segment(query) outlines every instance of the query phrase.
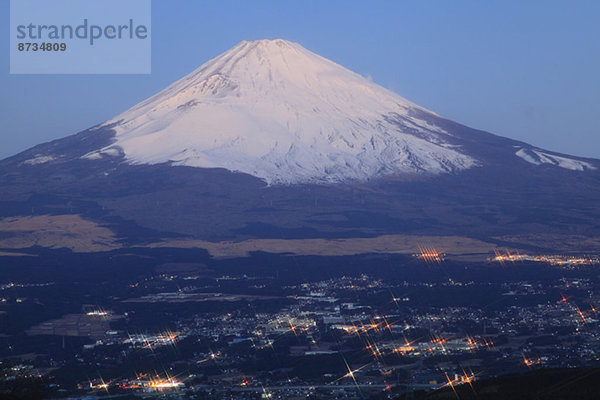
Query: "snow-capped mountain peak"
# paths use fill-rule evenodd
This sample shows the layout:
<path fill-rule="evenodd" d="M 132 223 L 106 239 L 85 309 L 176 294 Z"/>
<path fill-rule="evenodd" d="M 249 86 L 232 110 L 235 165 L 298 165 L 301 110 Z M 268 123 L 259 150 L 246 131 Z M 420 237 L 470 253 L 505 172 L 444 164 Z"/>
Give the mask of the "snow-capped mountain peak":
<path fill-rule="evenodd" d="M 212 168 L 220 167 L 257 176 L 270 183 L 290 184 L 312 182 L 364 181 L 375 177 L 411 173 L 435 174 L 460 170 L 477 165 L 478 161 L 453 143 L 451 134 L 422 117 L 435 115 L 367 79 L 305 49 L 297 43 L 277 39 L 242 42 L 152 97 L 128 110 L 106 124 L 115 124 L 116 136 L 112 145 L 85 155 L 89 159 L 122 153 L 130 163 L 149 164 L 169 162 L 175 165 Z"/>

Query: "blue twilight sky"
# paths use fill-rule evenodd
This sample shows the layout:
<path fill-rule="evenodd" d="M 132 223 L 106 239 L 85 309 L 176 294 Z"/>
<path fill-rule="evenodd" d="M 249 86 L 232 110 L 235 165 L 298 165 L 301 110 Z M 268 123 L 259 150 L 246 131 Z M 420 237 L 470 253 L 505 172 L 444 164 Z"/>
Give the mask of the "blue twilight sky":
<path fill-rule="evenodd" d="M 110 118 L 148 97 L 244 39 L 282 38 L 298 42 L 308 49 L 372 79 L 377 83 L 443 116 L 469 126 L 527 142 L 543 148 L 576 155 L 600 158 L 600 1 L 497 0 L 475 1 L 460 0 L 368 1 L 335 0 L 215 1 L 153 0 L 152 5 L 152 75 L 9 75 L 9 0 L 0 0 L 0 64 L 0 159 L 39 143 L 73 134 Z"/>

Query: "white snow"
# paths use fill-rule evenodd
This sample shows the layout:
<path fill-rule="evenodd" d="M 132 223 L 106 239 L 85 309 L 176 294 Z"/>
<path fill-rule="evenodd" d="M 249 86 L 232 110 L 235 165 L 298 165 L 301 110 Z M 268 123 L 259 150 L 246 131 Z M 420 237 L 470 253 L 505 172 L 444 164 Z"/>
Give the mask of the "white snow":
<path fill-rule="evenodd" d="M 55 157 L 53 156 L 36 155 L 34 158 L 23 161 L 23 164 L 30 165 L 37 165 L 46 163 L 55 160 Z"/>
<path fill-rule="evenodd" d="M 519 157 L 532 164 L 538 165 L 549 164 L 563 168 L 577 171 L 594 170 L 597 168 L 590 163 L 583 161 L 547 153 L 537 149 L 530 149 L 520 148 L 515 154 Z"/>
<path fill-rule="evenodd" d="M 279 39 L 243 42 L 207 63 L 162 91 L 106 123 L 116 123 L 116 141 L 108 147 L 84 156 L 90 159 L 112 151 L 123 152 L 128 162 L 136 164 L 169 163 L 197 167 L 221 167 L 254 175 L 270 183 L 337 182 L 351 180 L 363 181 L 378 176 L 417 172 L 434 174 L 465 169 L 478 165 L 478 160 L 460 152 L 460 147 L 449 144 L 450 134 L 418 117 L 414 112 L 434 114 L 375 84 L 369 80 L 307 50 L 298 44 Z"/>
<path fill-rule="evenodd" d="M 101 159 L 105 156 L 111 156 L 115 157 L 123 154 L 119 147 L 109 147 L 99 150 L 90 152 L 82 156 L 81 158 L 91 160 L 97 160 Z"/>

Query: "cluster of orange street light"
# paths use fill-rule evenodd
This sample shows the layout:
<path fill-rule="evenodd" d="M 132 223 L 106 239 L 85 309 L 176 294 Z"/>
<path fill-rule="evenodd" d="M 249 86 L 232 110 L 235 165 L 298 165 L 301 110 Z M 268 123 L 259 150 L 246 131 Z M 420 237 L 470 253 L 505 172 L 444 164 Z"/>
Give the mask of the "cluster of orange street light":
<path fill-rule="evenodd" d="M 424 261 L 429 264 L 435 263 L 440 264 L 444 261 L 445 254 L 433 248 L 425 246 L 419 246 L 418 248 L 419 252 L 413 255 L 418 259 Z"/>
<path fill-rule="evenodd" d="M 492 340 L 483 336 L 478 338 L 475 338 L 471 336 L 467 335 L 466 338 L 468 344 L 471 350 L 476 350 L 482 348 L 489 348 L 487 349 L 494 347 L 494 344 Z"/>
<path fill-rule="evenodd" d="M 517 251 L 511 253 L 508 249 L 503 252 L 494 249 L 495 256 L 489 260 L 494 262 L 498 262 L 501 264 L 508 262 L 512 263 L 526 261 L 541 262 L 556 266 L 566 266 L 591 265 L 600 263 L 600 260 L 596 257 L 578 257 L 555 255 L 535 255 L 521 254 Z"/>
<path fill-rule="evenodd" d="M 394 343 L 392 352 L 402 355 L 406 355 L 411 353 L 415 351 L 415 349 L 412 345 L 417 341 L 411 341 L 409 342 L 405 335 L 403 339 L 405 343 L 402 345 L 397 347 Z"/>
<path fill-rule="evenodd" d="M 292 320 L 293 319 L 288 318 L 288 324 L 291 328 L 287 331 L 292 333 L 296 336 L 298 336 L 298 332 L 299 333 L 305 332 L 309 330 L 309 327 L 305 326 L 301 324 L 294 324 Z"/>
<path fill-rule="evenodd" d="M 455 378 L 451 379 L 447 372 L 445 372 L 445 376 L 447 380 L 447 383 L 443 385 L 438 389 L 441 389 L 446 387 L 450 387 L 458 398 L 458 394 L 455 388 L 460 385 L 468 384 L 474 392 L 473 382 L 476 378 L 476 374 L 471 371 L 469 374 L 463 369 L 461 374 L 455 374 Z"/>
<path fill-rule="evenodd" d="M 523 358 L 523 364 L 529 368 L 534 366 L 543 364 L 544 363 L 540 358 L 540 357 L 533 358 L 529 358 L 524 355 L 526 354 L 522 354 Z"/>
<path fill-rule="evenodd" d="M 372 331 L 376 333 L 379 333 L 387 329 L 392 334 L 391 326 L 385 318 L 386 317 L 378 317 L 375 319 L 381 319 L 381 321 L 377 322 L 372 318 L 366 325 L 362 322 L 358 325 L 354 324 L 347 326 L 343 328 L 348 334 L 355 334 L 360 337 L 362 333 L 363 334 L 368 334 L 368 332 Z"/>
<path fill-rule="evenodd" d="M 107 382 L 101 377 L 97 383 L 89 382 L 89 389 L 105 391 L 109 394 L 109 389 L 113 387 L 120 390 L 133 390 L 146 389 L 156 391 L 164 391 L 176 389 L 183 387 L 184 383 L 175 376 L 170 375 L 169 373 L 165 372 L 163 377 L 159 373 L 152 374 L 136 374 L 135 380 L 111 381 Z"/>
<path fill-rule="evenodd" d="M 149 387 L 157 391 L 161 391 L 178 388 L 184 386 L 184 383 L 176 379 L 176 377 L 170 376 L 167 372 L 165 378 L 158 375 L 149 378 Z"/>
<path fill-rule="evenodd" d="M 155 347 L 169 345 L 174 346 L 176 345 L 179 334 L 168 330 L 156 335 L 137 334 L 135 335 L 130 334 L 127 340 L 130 343 L 134 345 L 139 344 L 143 348 L 153 351 Z"/>
<path fill-rule="evenodd" d="M 586 314 L 592 314 L 597 316 L 597 311 L 593 304 L 590 304 L 590 310 L 582 311 L 578 305 L 573 302 L 572 305 L 575 311 L 576 319 L 577 320 L 586 325 L 589 321 L 589 317 L 586 316 Z M 570 296 L 566 298 L 563 294 L 558 303 L 566 303 L 571 304 L 569 302 Z"/>
<path fill-rule="evenodd" d="M 99 308 L 86 312 L 86 315 L 89 316 L 98 316 L 103 317 L 107 316 L 111 314 L 111 312 L 103 309 L 99 307 Z"/>

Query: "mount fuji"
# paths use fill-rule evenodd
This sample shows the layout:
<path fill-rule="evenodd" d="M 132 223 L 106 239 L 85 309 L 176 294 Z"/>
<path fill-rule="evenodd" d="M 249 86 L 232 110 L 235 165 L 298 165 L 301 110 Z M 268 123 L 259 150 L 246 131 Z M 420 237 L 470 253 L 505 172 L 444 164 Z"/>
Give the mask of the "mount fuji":
<path fill-rule="evenodd" d="M 108 122 L 116 131 L 115 141 L 109 146 L 84 156 L 90 158 L 123 153 L 128 162 L 153 164 L 167 162 L 177 165 L 208 168 L 221 167 L 254 175 L 270 183 L 294 184 L 299 183 L 363 181 L 380 176 L 408 173 L 437 173 L 463 170 L 478 164 L 475 159 L 461 152 L 452 134 L 429 122 L 423 117 L 434 114 L 344 68 L 305 49 L 297 44 L 282 40 L 243 42 L 207 63 L 161 92 Z"/>
<path fill-rule="evenodd" d="M 557 153 L 460 125 L 417 105 L 355 73 L 292 42 L 279 39 L 242 42 L 155 95 L 106 122 L 79 133 L 31 148 L 0 162 L 0 217 L 77 214 L 108 227 L 127 244 L 172 235 L 215 240 L 254 237 L 369 237 L 392 233 L 425 234 L 457 234 L 481 238 L 547 232 L 599 235 L 600 161 Z"/>

